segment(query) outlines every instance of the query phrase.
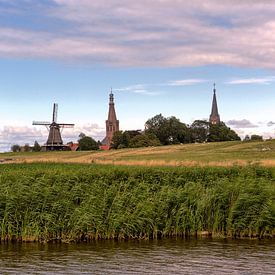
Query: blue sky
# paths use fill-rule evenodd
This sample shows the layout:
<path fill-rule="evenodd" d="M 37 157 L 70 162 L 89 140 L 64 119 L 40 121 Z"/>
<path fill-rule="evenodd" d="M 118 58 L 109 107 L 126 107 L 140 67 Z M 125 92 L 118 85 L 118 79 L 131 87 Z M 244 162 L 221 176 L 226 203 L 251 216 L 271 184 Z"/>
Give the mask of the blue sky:
<path fill-rule="evenodd" d="M 213 82 L 217 83 L 217 98 L 221 119 L 242 136 L 255 133 L 274 138 L 275 104 L 275 53 L 275 3 L 268 1 L 261 3 L 251 0 L 241 1 L 225 0 L 200 1 L 174 0 L 112 0 L 77 0 L 0 0 L 0 151 L 7 151 L 13 143 L 32 143 L 37 139 L 41 144 L 46 141 L 47 129 L 32 126 L 32 120 L 50 120 L 53 101 L 59 104 L 58 122 L 75 123 L 75 129 L 65 129 L 63 133 L 64 141 L 77 140 L 79 132 L 83 132 L 97 139 L 103 139 L 108 108 L 108 94 L 111 86 L 115 95 L 116 111 L 122 130 L 133 129 L 143 129 L 145 121 L 149 118 L 160 113 L 166 116 L 176 116 L 182 121 L 189 124 L 196 119 L 208 119 L 211 108 Z"/>

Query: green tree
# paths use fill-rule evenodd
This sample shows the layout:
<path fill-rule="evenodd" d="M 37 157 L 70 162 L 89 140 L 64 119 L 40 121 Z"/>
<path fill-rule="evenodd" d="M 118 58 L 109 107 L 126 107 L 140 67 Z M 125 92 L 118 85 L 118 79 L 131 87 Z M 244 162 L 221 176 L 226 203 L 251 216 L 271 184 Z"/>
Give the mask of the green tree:
<path fill-rule="evenodd" d="M 187 126 L 174 116 L 166 118 L 161 115 L 163 114 L 159 114 L 147 120 L 145 124 L 145 133 L 148 134 L 152 134 L 154 135 L 160 140 L 161 144 L 166 145 L 171 144 L 184 143 L 189 141 L 190 134 Z"/>
<path fill-rule="evenodd" d="M 23 148 L 23 151 L 26 152 L 30 152 L 31 150 L 31 148 L 29 144 L 27 143 L 26 143 Z"/>
<path fill-rule="evenodd" d="M 97 141 L 96 141 L 92 138 L 88 136 L 84 135 L 86 134 L 81 134 L 81 137 L 79 134 L 80 139 L 78 141 L 79 146 L 79 150 L 83 151 L 90 150 L 97 150 L 99 149 L 99 145 L 98 145 Z"/>
<path fill-rule="evenodd" d="M 34 152 L 38 152 L 41 151 L 41 147 L 37 141 L 34 142 L 33 150 Z"/>
<path fill-rule="evenodd" d="M 254 134 L 252 135 L 251 136 L 251 141 L 262 141 L 263 140 L 263 136 L 258 135 Z"/>
<path fill-rule="evenodd" d="M 151 134 L 139 134 L 141 135 L 137 135 L 131 139 L 130 138 L 129 147 L 134 148 L 143 147 L 156 146 L 160 146 L 161 144 L 159 140 L 155 135 Z"/>
<path fill-rule="evenodd" d="M 147 120 L 145 124 L 145 133 L 152 134 L 153 134 L 159 139 L 162 144 L 169 144 L 169 135 L 167 129 L 166 130 L 167 124 L 167 119 L 160 114 L 157 115 Z"/>
<path fill-rule="evenodd" d="M 204 120 L 196 120 L 191 124 L 190 128 L 191 140 L 193 142 L 198 142 L 203 143 L 201 142 L 206 142 L 209 134 L 209 122 Z"/>
<path fill-rule="evenodd" d="M 240 138 L 235 131 L 234 131 L 225 125 L 225 123 L 221 122 L 218 124 L 210 124 L 208 138 L 206 139 L 210 142 L 227 141 L 241 140 L 240 139 Z"/>
<path fill-rule="evenodd" d="M 14 152 L 20 152 L 20 146 L 17 144 L 15 144 L 11 146 L 11 151 Z"/>
<path fill-rule="evenodd" d="M 172 116 L 172 117 L 167 118 L 167 125 L 166 130 L 168 131 L 169 137 L 169 144 L 186 143 L 190 142 L 190 132 L 187 126 L 178 119 L 176 117 Z"/>
<path fill-rule="evenodd" d="M 118 131 L 114 133 L 111 144 L 111 148 L 114 149 L 118 149 L 125 148 L 129 147 L 130 136 L 128 132 L 126 130 L 125 132 L 121 131 Z"/>

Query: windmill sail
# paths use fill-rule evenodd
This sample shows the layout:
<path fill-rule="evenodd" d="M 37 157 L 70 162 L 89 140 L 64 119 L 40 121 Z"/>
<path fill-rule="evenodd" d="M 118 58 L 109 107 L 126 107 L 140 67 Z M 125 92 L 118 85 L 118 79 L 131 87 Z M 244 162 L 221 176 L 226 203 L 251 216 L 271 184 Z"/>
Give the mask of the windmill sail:
<path fill-rule="evenodd" d="M 57 118 L 58 104 L 56 103 L 54 103 L 53 110 L 53 118 L 52 122 L 58 123 L 57 122 Z"/>

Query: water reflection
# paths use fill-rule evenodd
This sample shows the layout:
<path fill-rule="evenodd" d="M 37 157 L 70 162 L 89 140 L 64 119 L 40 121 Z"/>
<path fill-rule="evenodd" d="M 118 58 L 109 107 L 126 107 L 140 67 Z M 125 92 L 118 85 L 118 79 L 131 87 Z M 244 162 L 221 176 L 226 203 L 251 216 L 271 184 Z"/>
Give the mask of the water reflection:
<path fill-rule="evenodd" d="M 275 274 L 275 240 L 269 240 L 260 241 L 256 240 L 208 240 L 210 239 L 192 240 L 170 239 L 168 240 L 146 241 L 129 241 L 125 242 L 107 241 L 100 241 L 87 244 L 49 244 L 45 245 L 39 244 L 0 244 L 0 258 L 1 274 L 111 274 Z"/>

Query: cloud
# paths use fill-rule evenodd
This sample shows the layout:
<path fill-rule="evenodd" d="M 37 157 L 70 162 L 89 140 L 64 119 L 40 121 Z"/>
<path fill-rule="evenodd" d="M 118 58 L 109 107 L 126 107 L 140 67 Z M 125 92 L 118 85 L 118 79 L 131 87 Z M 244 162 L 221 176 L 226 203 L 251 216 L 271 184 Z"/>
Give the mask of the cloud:
<path fill-rule="evenodd" d="M 248 120 L 247 119 L 244 119 L 240 120 L 230 120 L 226 122 L 227 125 L 237 129 L 250 128 L 255 128 L 259 127 L 258 125 L 254 124 Z"/>
<path fill-rule="evenodd" d="M 0 56 L 14 58 L 40 58 L 62 60 L 68 62 L 80 62 L 94 65 L 99 64 L 106 66 L 151 67 L 198 66 L 216 64 L 251 67 L 275 68 L 275 56 L 274 52 L 275 36 L 275 3 L 271 1 L 258 1 L 249 0 L 237 2 L 233 0 L 220 1 L 216 0 L 201 1 L 167 0 L 141 0 L 137 1 L 121 0 L 81 0 L 46 0 L 43 5 L 38 5 L 36 1 L 30 0 L 17 4 L 10 5 L 9 17 L 14 13 L 20 13 L 20 21 L 25 23 L 20 27 L 16 20 L 12 20 L 8 17 L 0 30 Z M 35 13 L 28 12 L 35 7 Z"/>
<path fill-rule="evenodd" d="M 267 124 L 268 127 L 270 127 L 274 125 L 275 125 L 275 122 L 271 121 L 270 120 Z"/>
<path fill-rule="evenodd" d="M 273 82 L 275 82 L 275 76 L 266 76 L 268 77 L 258 78 L 247 78 L 237 79 L 226 82 L 226 84 L 258 84 L 266 84 L 264 85 L 271 84 Z"/>
<path fill-rule="evenodd" d="M 147 85 L 139 84 L 135 85 L 133 85 L 120 88 L 113 89 L 115 90 L 113 91 L 120 92 L 124 92 L 138 94 L 146 95 L 151 96 L 155 96 L 160 94 L 160 92 L 152 91 L 151 91 L 147 88 Z"/>
<path fill-rule="evenodd" d="M 185 79 L 181 80 L 177 80 L 171 81 L 166 85 L 173 86 L 185 86 L 199 84 L 204 82 L 207 80 L 199 79 Z"/>
<path fill-rule="evenodd" d="M 9 151 L 12 145 L 15 144 L 23 145 L 27 143 L 33 146 L 34 140 L 38 141 L 41 145 L 45 143 L 47 139 L 48 135 L 48 131 L 47 131 L 46 127 L 38 127 L 16 126 L 4 126 L 0 131 L 0 152 Z M 97 140 L 102 140 L 105 135 L 105 129 L 96 124 L 87 124 L 83 125 L 77 125 L 73 128 L 64 128 L 62 132 L 62 138 L 64 143 L 71 141 L 76 142 L 80 133 L 82 132 L 89 136 L 90 136 Z"/>

